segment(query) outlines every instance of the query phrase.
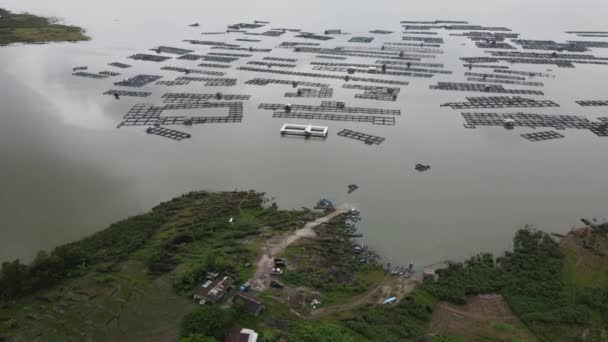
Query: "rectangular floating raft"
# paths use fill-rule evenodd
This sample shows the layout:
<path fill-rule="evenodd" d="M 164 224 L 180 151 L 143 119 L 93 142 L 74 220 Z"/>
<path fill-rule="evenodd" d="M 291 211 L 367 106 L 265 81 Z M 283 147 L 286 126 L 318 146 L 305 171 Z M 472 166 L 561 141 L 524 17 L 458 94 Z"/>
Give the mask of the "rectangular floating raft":
<path fill-rule="evenodd" d="M 385 139 L 385 138 L 356 131 L 351 130 L 347 129 L 343 129 L 342 131 L 338 132 L 338 135 L 343 137 L 352 139 L 364 142 L 366 144 L 370 145 L 374 144 L 378 145 L 382 143 Z"/>
<path fill-rule="evenodd" d="M 115 96 L 116 95 L 120 96 L 141 97 L 147 97 L 151 95 L 153 93 L 149 92 L 137 92 L 133 91 L 113 90 L 109 90 L 105 92 L 102 94 L 107 95 L 111 95 Z"/>
<path fill-rule="evenodd" d="M 131 65 L 118 62 L 111 62 L 113 63 L 109 63 L 108 65 L 119 68 L 123 69 L 132 67 Z"/>
<path fill-rule="evenodd" d="M 116 82 L 113 84 L 117 86 L 134 87 L 141 87 L 145 85 L 156 81 L 162 78 L 162 76 L 157 75 L 153 75 L 141 74 L 124 80 L 122 81 Z"/>
<path fill-rule="evenodd" d="M 608 100 L 582 100 L 578 101 L 574 101 L 581 106 L 608 106 Z"/>
<path fill-rule="evenodd" d="M 180 141 L 187 138 L 189 138 L 192 136 L 190 134 L 171 129 L 162 127 L 153 126 L 146 129 L 146 133 L 160 136 L 178 141 Z"/>
<path fill-rule="evenodd" d="M 522 137 L 530 141 L 536 142 L 555 139 L 564 138 L 564 135 L 554 131 L 541 131 L 543 132 L 539 132 L 527 133 L 521 134 Z"/>
<path fill-rule="evenodd" d="M 296 135 L 308 137 L 319 137 L 326 138 L 328 133 L 328 127 L 326 126 L 301 125 L 297 124 L 284 124 L 280 130 L 280 135 Z"/>
<path fill-rule="evenodd" d="M 163 56 L 147 54 L 134 54 L 134 55 L 127 57 L 136 60 L 148 61 L 157 62 L 162 62 L 172 58 L 172 57 Z"/>

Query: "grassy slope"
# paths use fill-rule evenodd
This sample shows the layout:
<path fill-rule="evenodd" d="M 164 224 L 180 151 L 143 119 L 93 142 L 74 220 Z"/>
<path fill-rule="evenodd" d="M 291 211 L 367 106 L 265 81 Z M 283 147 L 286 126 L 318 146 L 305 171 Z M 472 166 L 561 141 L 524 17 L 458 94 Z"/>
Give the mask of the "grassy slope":
<path fill-rule="evenodd" d="M 13 43 L 34 43 L 57 42 L 67 41 L 71 42 L 87 40 L 89 39 L 81 28 L 74 26 L 63 25 L 54 23 L 49 19 L 29 14 L 15 14 L 5 10 L 0 9 L 0 41 L 0 45 L 5 45 Z"/>
<path fill-rule="evenodd" d="M 50 340 L 65 341 L 69 336 L 80 339 L 83 335 L 98 340 L 159 341 L 176 340 L 179 334 L 179 324 L 182 317 L 196 307 L 190 300 L 189 291 L 176 291 L 174 287 L 176 281 L 185 270 L 205 263 L 208 255 L 217 255 L 232 268 L 238 278 L 247 278 L 251 271 L 243 266 L 248 262 L 253 262 L 257 254 L 255 239 L 262 225 L 277 231 L 291 229 L 301 218 L 304 211 L 280 211 L 272 207 L 268 209 L 261 208 L 261 194 L 241 193 L 192 193 L 160 205 L 153 211 L 162 213 L 166 220 L 133 254 L 123 255 L 115 262 L 92 262 L 81 275 L 64 280 L 51 288 L 0 306 L 0 334 L 22 337 L 26 340 Z M 112 244 L 108 246 L 107 241 L 130 233 L 129 220 L 125 220 L 125 229 L 106 230 L 75 244 L 93 247 L 98 256 L 113 255 Z M 176 263 L 172 270 L 151 275 L 149 269 L 151 262 L 159 251 Z M 177 238 L 194 232 L 204 233 L 205 238 L 183 243 L 175 243 Z M 237 217 L 233 225 L 225 225 L 230 217 Z M 247 236 L 253 236 L 252 240 L 236 240 Z M 212 233 L 205 229 L 216 229 Z"/>

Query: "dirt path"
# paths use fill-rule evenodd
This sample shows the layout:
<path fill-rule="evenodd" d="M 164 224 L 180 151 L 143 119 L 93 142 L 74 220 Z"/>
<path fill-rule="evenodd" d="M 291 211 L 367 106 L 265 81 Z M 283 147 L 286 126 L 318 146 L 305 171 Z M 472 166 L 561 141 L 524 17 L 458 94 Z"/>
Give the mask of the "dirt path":
<path fill-rule="evenodd" d="M 248 281 L 254 291 L 261 291 L 269 287 L 270 283 L 270 273 L 272 270 L 274 263 L 274 258 L 288 246 L 301 238 L 310 238 L 316 235 L 314 228 L 315 227 L 328 221 L 339 215 L 344 213 L 350 209 L 349 205 L 343 204 L 331 213 L 314 221 L 306 223 L 303 228 L 299 229 L 292 233 L 283 237 L 278 243 L 264 246 L 264 253 L 256 265 L 256 271 L 253 278 Z"/>
<path fill-rule="evenodd" d="M 377 286 L 365 293 L 350 300 L 346 303 L 329 306 L 325 308 L 321 308 L 316 310 L 311 313 L 311 318 L 317 318 L 338 312 L 351 310 L 361 305 L 368 304 L 382 304 L 383 300 L 391 296 L 395 296 L 399 301 L 412 291 L 416 285 L 416 281 L 387 274 Z"/>

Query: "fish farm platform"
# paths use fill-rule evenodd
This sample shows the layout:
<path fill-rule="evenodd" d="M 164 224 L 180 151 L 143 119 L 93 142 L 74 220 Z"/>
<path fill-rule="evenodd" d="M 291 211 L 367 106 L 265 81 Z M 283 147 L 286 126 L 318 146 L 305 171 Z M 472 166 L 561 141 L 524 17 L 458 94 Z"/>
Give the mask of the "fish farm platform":
<path fill-rule="evenodd" d="M 356 131 L 351 130 L 347 129 L 343 129 L 342 131 L 338 132 L 338 135 L 343 137 L 360 141 L 364 142 L 366 144 L 370 145 L 374 144 L 378 145 L 382 143 L 385 139 L 385 138 Z"/>

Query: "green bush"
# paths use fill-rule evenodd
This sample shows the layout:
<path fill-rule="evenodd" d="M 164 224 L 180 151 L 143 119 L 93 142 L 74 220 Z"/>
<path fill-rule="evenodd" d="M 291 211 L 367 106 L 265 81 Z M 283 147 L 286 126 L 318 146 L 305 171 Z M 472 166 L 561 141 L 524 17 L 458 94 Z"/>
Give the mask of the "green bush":
<path fill-rule="evenodd" d="M 235 316 L 233 310 L 225 310 L 213 305 L 204 305 L 195 311 L 185 316 L 184 317 L 181 324 L 181 336 L 186 337 L 195 334 L 210 336 L 220 339 L 224 336 L 228 329 L 233 325 Z"/>

